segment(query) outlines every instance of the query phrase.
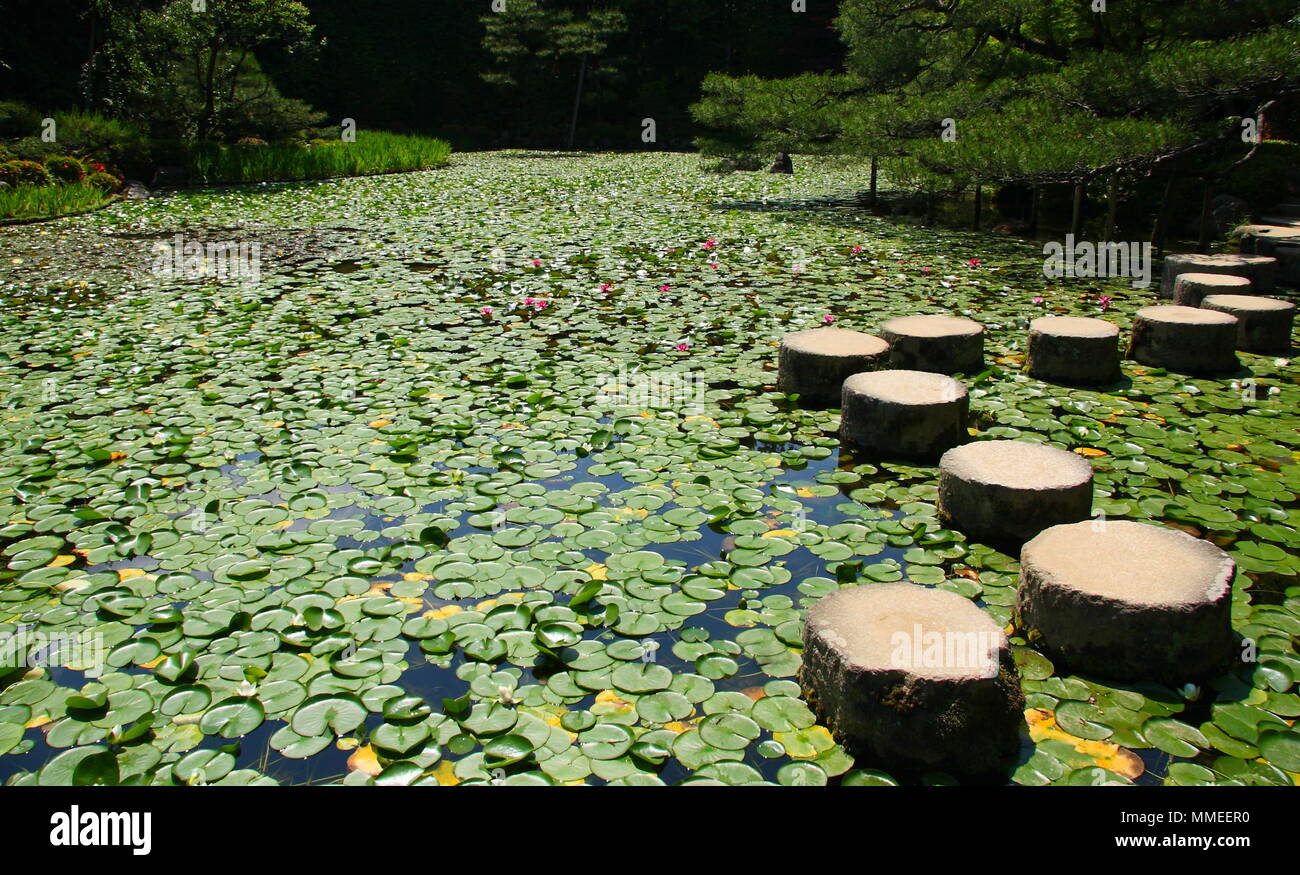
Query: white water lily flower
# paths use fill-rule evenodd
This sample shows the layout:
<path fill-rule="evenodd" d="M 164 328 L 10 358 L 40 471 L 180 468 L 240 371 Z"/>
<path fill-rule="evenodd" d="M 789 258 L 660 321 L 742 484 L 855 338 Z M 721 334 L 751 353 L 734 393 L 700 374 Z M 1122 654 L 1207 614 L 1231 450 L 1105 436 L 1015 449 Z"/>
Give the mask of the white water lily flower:
<path fill-rule="evenodd" d="M 1188 683 L 1181 688 L 1181 695 L 1188 701 L 1195 701 L 1199 698 L 1201 693 L 1200 689 L 1196 684 Z"/>

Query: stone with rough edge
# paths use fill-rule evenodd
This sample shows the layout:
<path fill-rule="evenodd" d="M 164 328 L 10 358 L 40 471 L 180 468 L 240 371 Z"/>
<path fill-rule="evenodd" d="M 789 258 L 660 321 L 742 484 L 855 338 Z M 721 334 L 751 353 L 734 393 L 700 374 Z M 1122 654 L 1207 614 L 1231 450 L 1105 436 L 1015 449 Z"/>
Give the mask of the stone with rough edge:
<path fill-rule="evenodd" d="M 795 332 L 787 335 L 782 339 L 779 351 L 779 389 L 788 394 L 799 394 L 801 403 L 817 406 L 834 406 L 840 403 L 843 381 L 853 374 L 877 370 L 888 365 L 889 345 L 879 337 L 856 331 L 828 327 Z"/>
<path fill-rule="evenodd" d="M 1235 355 L 1237 320 L 1233 316 L 1206 309 L 1168 305 L 1143 308 L 1135 314 L 1127 357 L 1146 365 L 1196 375 L 1211 375 L 1235 370 L 1239 365 Z"/>
<path fill-rule="evenodd" d="M 983 368 L 983 345 L 985 330 L 981 324 L 970 319 L 941 315 L 919 315 L 891 319 L 881 325 L 880 334 L 890 345 L 890 357 L 892 368 L 925 371 L 943 374 L 975 374 Z"/>
<path fill-rule="evenodd" d="M 851 448 L 880 456 L 927 460 L 935 459 L 945 451 L 967 439 L 966 423 L 969 399 L 965 386 L 953 378 L 929 372 L 905 370 L 885 370 L 853 375 L 844 382 L 841 406 L 841 440 Z"/>
<path fill-rule="evenodd" d="M 1238 319 L 1238 325 L 1236 345 L 1238 349 L 1258 353 L 1287 353 L 1291 348 L 1293 321 L 1296 305 L 1290 302 L 1268 297 L 1216 294 L 1206 297 L 1202 303 L 1203 308 L 1229 314 Z"/>
<path fill-rule="evenodd" d="M 1216 294 L 1244 294 L 1249 292 L 1252 283 L 1247 278 L 1230 274 L 1217 274 L 1192 272 L 1179 275 L 1175 282 L 1174 303 L 1180 306 L 1199 307 L 1206 296 Z"/>
<path fill-rule="evenodd" d="M 1051 316 L 1037 318 L 1030 323 L 1027 350 L 1027 367 L 1031 376 L 1045 382 L 1082 386 L 1111 384 L 1120 380 L 1119 327 L 1105 320 L 1084 317 Z"/>
<path fill-rule="evenodd" d="M 818 601 L 808 611 L 800 681 L 813 708 L 849 751 L 862 759 L 895 767 L 944 770 L 960 774 L 984 774 L 1004 767 L 1014 755 L 1025 702 L 1006 635 L 992 618 L 969 600 L 951 592 L 904 583 L 844 587 Z"/>
<path fill-rule="evenodd" d="M 1093 487 L 1093 466 L 1078 454 L 1033 442 L 1010 440 L 988 440 L 969 443 L 947 451 L 940 461 L 938 512 L 941 520 L 971 538 L 994 543 L 1023 542 L 1050 526 L 1089 519 L 1092 509 Z"/>
<path fill-rule="evenodd" d="M 1175 254 L 1164 257 L 1159 297 L 1168 299 L 1174 296 L 1177 277 L 1186 273 L 1210 273 L 1238 275 L 1249 279 L 1255 291 L 1270 291 L 1275 285 L 1277 259 L 1267 256 L 1231 254 Z"/>
<path fill-rule="evenodd" d="M 1071 669 L 1118 680 L 1154 680 L 1172 685 L 1214 675 L 1226 666 L 1232 650 L 1231 591 L 1236 569 L 1233 559 L 1215 545 L 1173 528 L 1136 522 L 1099 520 L 1051 527 L 1025 545 L 1021 553 L 1021 573 L 1017 597 L 1017 624 L 1033 645 Z"/>

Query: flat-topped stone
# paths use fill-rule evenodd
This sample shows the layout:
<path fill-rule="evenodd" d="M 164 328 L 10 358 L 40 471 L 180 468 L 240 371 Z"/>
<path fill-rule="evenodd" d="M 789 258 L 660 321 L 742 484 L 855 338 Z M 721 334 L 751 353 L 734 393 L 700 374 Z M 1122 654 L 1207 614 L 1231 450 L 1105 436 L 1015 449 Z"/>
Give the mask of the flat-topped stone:
<path fill-rule="evenodd" d="M 843 442 L 854 449 L 881 456 L 929 460 L 936 458 L 946 450 L 967 439 L 966 424 L 969 399 L 965 386 L 955 379 L 931 372 L 907 370 L 883 370 L 853 375 L 843 382 L 840 435 Z"/>
<path fill-rule="evenodd" d="M 1231 315 L 1238 320 L 1236 347 L 1241 350 L 1265 354 L 1290 352 L 1295 304 L 1275 298 L 1224 294 L 1216 294 L 1206 297 L 1202 303 L 1203 308 Z"/>
<path fill-rule="evenodd" d="M 1135 314 L 1127 357 L 1143 364 L 1185 373 L 1210 375 L 1235 370 L 1238 366 L 1234 351 L 1237 331 L 1236 317 L 1211 310 L 1174 305 L 1145 307 Z"/>
<path fill-rule="evenodd" d="M 1230 274 L 1219 274 L 1191 272 L 1179 275 L 1175 282 L 1174 303 L 1179 306 L 1198 307 L 1207 295 L 1223 293 L 1227 294 L 1244 293 L 1250 290 L 1251 282 L 1248 278 Z"/>
<path fill-rule="evenodd" d="M 1014 753 L 1025 703 L 1005 633 L 992 618 L 969 600 L 952 592 L 904 583 L 845 587 L 817 601 L 807 614 L 800 682 L 815 710 L 847 748 L 862 759 L 899 766 L 977 774 L 1000 768 Z"/>
<path fill-rule="evenodd" d="M 1091 464 L 1078 454 L 1032 442 L 1009 440 L 990 440 L 968 443 L 945 452 L 940 462 L 938 509 L 940 519 L 972 538 L 996 543 L 1023 542 L 1051 526 L 1088 519 L 1091 515 L 1093 470 Z"/>
<path fill-rule="evenodd" d="M 1300 287 L 1300 226 L 1289 224 L 1258 224 L 1241 226 L 1233 232 L 1242 253 L 1255 255 L 1276 257 L 1277 262 L 1275 279 L 1277 283 Z"/>
<path fill-rule="evenodd" d="M 979 372 L 983 364 L 983 344 L 985 329 L 980 323 L 965 318 L 940 315 L 919 315 L 891 319 L 880 325 L 881 336 L 891 345 L 890 364 L 897 369 L 925 371 L 943 374 Z"/>
<path fill-rule="evenodd" d="M 1120 680 L 1154 680 L 1173 684 L 1215 674 L 1226 664 L 1231 644 L 1231 585 L 1236 571 L 1233 559 L 1213 544 L 1172 528 L 1127 521 L 1100 521 L 1053 526 L 1026 544 L 1021 553 L 1021 574 L 1017 597 L 1018 624 L 1035 646 L 1074 669 Z"/>
<path fill-rule="evenodd" d="M 1174 298 L 1176 278 L 1185 273 L 1203 273 L 1230 274 L 1248 278 L 1256 291 L 1268 291 L 1275 287 L 1277 260 L 1271 256 L 1239 254 L 1192 254 L 1169 255 L 1165 257 L 1162 269 L 1160 294 L 1161 298 Z"/>
<path fill-rule="evenodd" d="M 1027 349 L 1027 370 L 1035 379 L 1069 385 L 1108 385 L 1120 379 L 1118 326 L 1105 320 L 1085 317 L 1049 316 L 1035 319 L 1030 324 Z"/>
<path fill-rule="evenodd" d="M 888 365 L 889 345 L 884 339 L 866 333 L 830 327 L 795 332 L 782 338 L 779 353 L 779 389 L 788 394 L 799 394 L 801 403 L 811 406 L 835 406 L 840 402 L 843 380 L 855 373 L 875 370 Z"/>

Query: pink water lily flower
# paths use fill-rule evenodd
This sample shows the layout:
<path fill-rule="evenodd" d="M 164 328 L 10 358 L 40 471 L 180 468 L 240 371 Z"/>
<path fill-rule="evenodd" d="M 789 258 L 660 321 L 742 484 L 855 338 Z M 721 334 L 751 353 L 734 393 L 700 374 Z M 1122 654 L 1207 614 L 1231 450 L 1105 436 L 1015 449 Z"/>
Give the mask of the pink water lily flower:
<path fill-rule="evenodd" d="M 666 293 L 670 291 L 671 289 L 670 285 L 666 284 L 660 286 L 660 291 Z"/>
<path fill-rule="evenodd" d="M 683 352 L 688 351 L 691 347 L 689 343 L 686 343 L 678 343 L 675 347 L 676 351 Z"/>
<path fill-rule="evenodd" d="M 543 300 L 536 300 L 534 303 L 535 308 L 539 311 L 546 309 L 549 305 L 547 301 Z"/>
<path fill-rule="evenodd" d="M 717 263 L 711 263 L 710 266 L 713 269 L 717 269 L 721 266 Z"/>
<path fill-rule="evenodd" d="M 492 307 L 488 306 L 485 306 L 481 308 L 480 312 L 483 316 L 491 318 L 494 312 Z"/>
<path fill-rule="evenodd" d="M 532 262 L 533 267 L 537 268 L 542 266 L 542 261 L 535 258 Z"/>
<path fill-rule="evenodd" d="M 967 262 L 969 267 L 979 267 L 981 264 L 981 260 L 978 258 L 972 258 Z"/>
<path fill-rule="evenodd" d="M 823 323 L 828 325 L 832 324 L 835 320 L 834 316 L 830 314 L 825 314 L 822 319 Z"/>
<path fill-rule="evenodd" d="M 1107 295 L 1101 295 L 1098 300 L 1098 304 L 1103 311 L 1108 310 L 1112 303 L 1112 297 Z"/>
<path fill-rule="evenodd" d="M 611 285 L 606 283 L 600 286 L 600 291 L 607 292 L 611 289 Z"/>
<path fill-rule="evenodd" d="M 931 268 L 929 267 L 922 267 L 921 270 L 922 272 L 927 274 L 931 272 Z"/>
<path fill-rule="evenodd" d="M 708 249 L 714 248 L 717 244 L 716 238 L 711 238 L 703 243 L 703 248 Z"/>
<path fill-rule="evenodd" d="M 522 300 L 522 304 L 525 306 L 532 306 L 535 302 L 535 298 L 527 297 Z"/>
<path fill-rule="evenodd" d="M 1036 296 L 1032 299 L 1032 303 L 1038 305 L 1043 304 L 1045 300 L 1043 296 L 1039 295 L 1040 296 Z"/>
<path fill-rule="evenodd" d="M 852 252 L 857 253 L 863 251 L 863 247 L 860 245 L 856 245 L 852 248 Z"/>

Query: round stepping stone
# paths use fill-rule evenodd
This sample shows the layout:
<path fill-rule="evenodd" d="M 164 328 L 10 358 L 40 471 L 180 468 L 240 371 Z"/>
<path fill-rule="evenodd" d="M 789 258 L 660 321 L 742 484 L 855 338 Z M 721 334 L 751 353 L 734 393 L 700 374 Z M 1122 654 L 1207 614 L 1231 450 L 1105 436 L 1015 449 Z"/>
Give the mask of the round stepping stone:
<path fill-rule="evenodd" d="M 1225 294 L 1217 294 L 1206 297 L 1202 303 L 1203 308 L 1235 316 L 1238 321 L 1236 344 L 1237 349 L 1260 353 L 1288 352 L 1291 348 L 1292 326 L 1296 306 L 1292 303 L 1274 298 Z"/>
<path fill-rule="evenodd" d="M 1250 280 L 1244 277 L 1228 274 L 1218 274 L 1193 272 L 1179 275 L 1175 282 L 1174 303 L 1181 306 L 1199 307 L 1206 296 L 1217 294 L 1239 294 L 1248 292 L 1251 287 Z"/>
<path fill-rule="evenodd" d="M 920 315 L 887 320 L 880 328 L 881 335 L 890 345 L 890 358 L 893 368 L 948 374 L 960 373 L 971 374 L 980 371 L 983 365 L 984 326 L 970 319 L 940 315 Z"/>
<path fill-rule="evenodd" d="M 1099 520 L 1051 527 L 1023 547 L 1017 602 L 1018 625 L 1034 645 L 1073 669 L 1119 680 L 1152 680 L 1173 684 L 1213 675 L 1224 668 L 1231 653 L 1231 585 L 1236 571 L 1234 561 L 1215 545 L 1172 528 L 1126 521 Z"/>
<path fill-rule="evenodd" d="M 852 448 L 883 456 L 928 460 L 937 458 L 946 450 L 968 439 L 966 424 L 969 400 L 965 386 L 953 378 L 929 372 L 906 370 L 885 370 L 852 375 L 844 382 L 841 403 L 841 440 Z"/>
<path fill-rule="evenodd" d="M 1089 462 L 1078 454 L 1037 443 L 1011 440 L 986 440 L 969 443 L 947 451 L 941 459 L 937 502 L 940 519 L 974 539 L 997 543 L 1027 541 L 1049 526 L 1086 520 L 1091 516 L 1093 491 L 1093 468 Z"/>
<path fill-rule="evenodd" d="M 1119 327 L 1105 320 L 1082 317 L 1049 316 L 1035 319 L 1030 323 L 1027 352 L 1027 364 L 1030 375 L 1042 381 L 1070 385 L 1107 385 L 1117 382 L 1121 375 L 1119 360 Z"/>
<path fill-rule="evenodd" d="M 1025 702 L 1005 634 L 991 617 L 966 598 L 948 591 L 902 583 L 845 587 L 821 599 L 808 610 L 799 680 L 813 708 L 849 751 L 860 758 L 892 766 L 980 774 L 996 770 L 1014 755 Z"/>
<path fill-rule="evenodd" d="M 1213 374 L 1235 370 L 1238 366 L 1234 351 L 1237 337 L 1237 318 L 1211 310 L 1171 305 L 1144 308 L 1136 312 L 1127 357 L 1143 364 L 1189 374 Z"/>
<path fill-rule="evenodd" d="M 1176 278 L 1185 273 L 1210 273 L 1239 275 L 1249 280 L 1256 291 L 1270 291 L 1275 285 L 1277 259 L 1269 256 L 1229 254 L 1178 254 L 1166 256 L 1162 268 L 1160 298 L 1174 298 Z"/>
<path fill-rule="evenodd" d="M 877 370 L 888 365 L 889 344 L 881 338 L 856 331 L 828 327 L 801 331 L 786 335 L 782 340 L 779 351 L 779 389 L 788 394 L 798 393 L 803 404 L 834 406 L 840 402 L 843 380 L 856 373 Z"/>

